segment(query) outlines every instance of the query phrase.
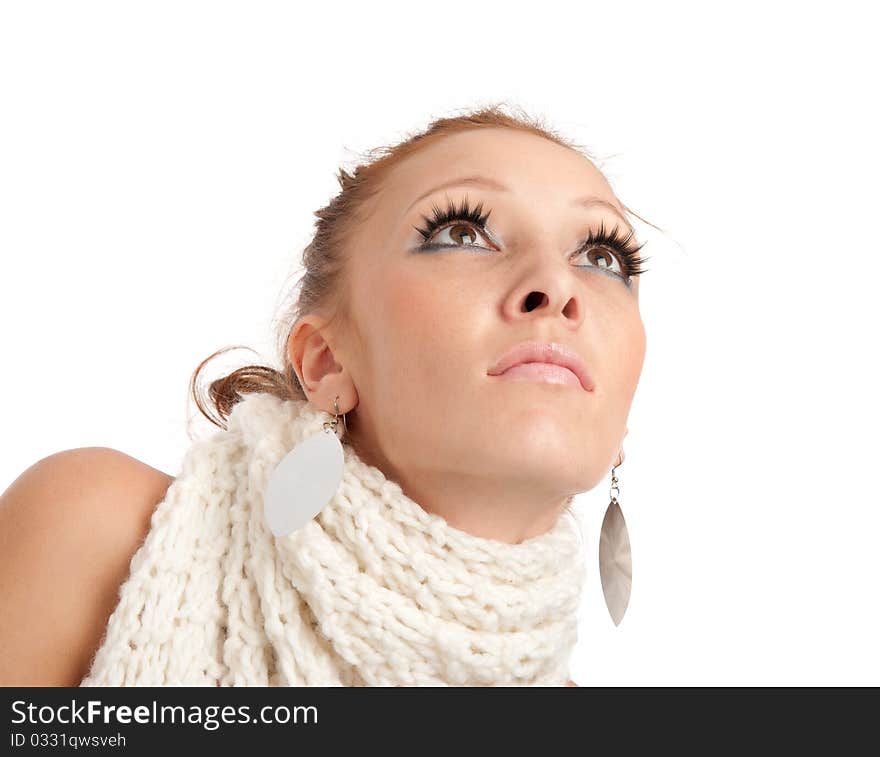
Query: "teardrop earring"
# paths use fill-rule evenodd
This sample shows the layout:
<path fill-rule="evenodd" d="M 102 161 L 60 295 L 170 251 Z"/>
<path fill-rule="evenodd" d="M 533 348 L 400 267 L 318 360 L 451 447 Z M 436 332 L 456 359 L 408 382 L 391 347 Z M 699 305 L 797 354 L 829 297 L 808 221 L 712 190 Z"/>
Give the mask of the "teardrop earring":
<path fill-rule="evenodd" d="M 324 422 L 322 431 L 303 440 L 285 455 L 270 475 L 263 496 L 264 517 L 269 528 L 276 537 L 287 536 L 311 521 L 334 497 L 342 480 L 344 465 L 344 452 L 337 432 L 339 424 L 338 394 L 334 401 L 335 418 Z M 343 413 L 343 427 L 347 433 L 347 424 Z"/>
<path fill-rule="evenodd" d="M 622 448 L 617 462 L 611 471 L 612 479 L 610 501 L 605 513 L 600 532 L 599 559 L 600 579 L 607 607 L 615 625 L 619 625 L 627 609 L 631 591 L 632 566 L 631 559 L 631 546 L 625 521 L 617 497 L 619 490 L 616 470 L 623 463 L 624 455 Z"/>

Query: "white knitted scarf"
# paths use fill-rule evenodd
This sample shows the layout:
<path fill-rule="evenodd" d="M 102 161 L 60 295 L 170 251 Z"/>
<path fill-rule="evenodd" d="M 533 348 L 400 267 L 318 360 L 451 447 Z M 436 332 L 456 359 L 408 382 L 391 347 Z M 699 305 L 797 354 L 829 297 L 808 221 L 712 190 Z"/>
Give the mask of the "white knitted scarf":
<path fill-rule="evenodd" d="M 280 399 L 263 393 L 246 395 L 231 411 L 226 429 L 194 443 L 183 459 L 180 472 L 155 510 L 147 537 L 133 558 L 104 635 L 81 686 L 233 686 L 564 686 L 569 678 L 569 658 L 577 639 L 577 614 L 585 573 L 579 514 L 563 513 L 550 531 L 516 544 L 476 536 L 450 526 L 444 518 L 424 510 L 378 469 L 363 462 L 343 438 L 345 473 L 335 497 L 313 520 L 287 537 L 274 537 L 263 519 L 262 494 L 273 468 L 300 440 L 319 432 L 330 417 L 305 401 Z"/>

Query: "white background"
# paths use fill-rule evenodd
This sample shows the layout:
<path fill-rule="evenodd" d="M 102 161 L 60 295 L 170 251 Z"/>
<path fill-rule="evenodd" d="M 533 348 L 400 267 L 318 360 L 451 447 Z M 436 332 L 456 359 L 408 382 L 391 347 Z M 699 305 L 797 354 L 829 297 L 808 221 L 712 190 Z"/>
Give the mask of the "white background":
<path fill-rule="evenodd" d="M 313 228 L 313 213 L 336 193 L 335 169 L 356 164 L 359 151 L 398 141 L 436 118 L 489 101 L 513 101 L 593 152 L 622 202 L 666 232 L 635 222 L 651 258 L 641 284 L 641 308 L 649 341 L 645 367 L 629 419 L 619 495 L 633 544 L 633 592 L 623 624 L 615 628 L 603 604 L 597 564 L 598 535 L 610 482 L 580 496 L 591 560 L 572 675 L 580 685 L 880 685 L 878 587 L 877 401 L 878 147 L 876 29 L 862 3 L 791 4 L 568 3 L 317 4 L 153 2 L 6 2 L 0 8 L 0 321 L 2 328 L 3 455 L 0 459 L 0 490 L 42 456 L 71 447 L 112 446 L 173 475 L 187 446 L 188 379 L 199 361 L 221 346 L 250 345 L 215 362 L 213 376 L 247 362 L 280 364 L 273 352 L 274 321 Z"/>

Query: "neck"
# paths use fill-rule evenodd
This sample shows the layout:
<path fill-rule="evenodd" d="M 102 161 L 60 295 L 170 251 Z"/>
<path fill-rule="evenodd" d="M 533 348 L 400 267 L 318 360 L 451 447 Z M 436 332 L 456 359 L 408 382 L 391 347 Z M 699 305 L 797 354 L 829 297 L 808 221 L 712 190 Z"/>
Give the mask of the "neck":
<path fill-rule="evenodd" d="M 381 470 L 390 479 L 398 483 L 404 494 L 417 503 L 428 512 L 442 517 L 453 527 L 472 535 L 508 543 L 515 544 L 550 531 L 572 501 L 572 496 L 534 486 L 528 481 L 508 478 L 501 487 L 497 477 L 478 476 L 431 468 L 402 471 L 382 456 L 366 451 L 361 444 L 354 444 L 355 451 L 364 462 Z"/>
<path fill-rule="evenodd" d="M 401 474 L 396 475 L 404 492 L 429 512 L 442 516 L 450 525 L 473 535 L 514 544 L 548 532 L 562 515 L 571 498 L 531 492 L 524 487 L 515 487 L 499 491 L 498 482 L 466 476 L 457 477 L 435 474 L 434 478 L 429 471 L 417 471 L 411 478 Z"/>

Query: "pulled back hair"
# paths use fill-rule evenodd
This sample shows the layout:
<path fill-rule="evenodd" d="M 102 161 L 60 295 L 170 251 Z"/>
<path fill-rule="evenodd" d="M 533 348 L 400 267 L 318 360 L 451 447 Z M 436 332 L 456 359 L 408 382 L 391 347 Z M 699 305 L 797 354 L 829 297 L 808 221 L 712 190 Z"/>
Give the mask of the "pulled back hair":
<path fill-rule="evenodd" d="M 517 106 L 510 107 L 502 102 L 470 110 L 460 115 L 435 119 L 423 130 L 394 145 L 375 148 L 366 152 L 366 160 L 350 173 L 340 166 L 336 176 L 342 190 L 324 207 L 316 211 L 315 234 L 302 255 L 303 274 L 297 283 L 299 294 L 291 308 L 280 316 L 276 348 L 282 370 L 260 365 L 247 365 L 209 383 L 207 390 L 207 402 L 199 395 L 198 378 L 207 363 L 219 355 L 238 346 L 226 347 L 205 358 L 194 371 L 190 381 L 190 391 L 199 410 L 211 423 L 224 429 L 231 410 L 246 394 L 263 392 L 285 399 L 307 399 L 288 354 L 288 338 L 301 316 L 310 313 L 323 313 L 329 318 L 325 328 L 335 322 L 350 323 L 345 260 L 348 242 L 364 217 L 370 200 L 380 192 L 391 170 L 409 156 L 445 137 L 468 130 L 501 127 L 534 134 L 573 150 L 592 161 L 593 157 L 585 148 L 559 135 L 541 119 L 531 117 Z M 625 210 L 641 220 L 624 205 Z"/>

